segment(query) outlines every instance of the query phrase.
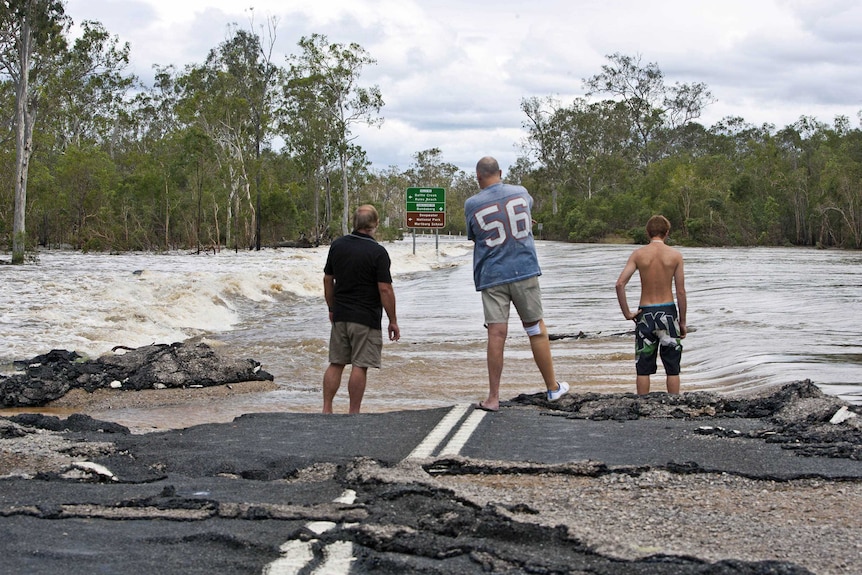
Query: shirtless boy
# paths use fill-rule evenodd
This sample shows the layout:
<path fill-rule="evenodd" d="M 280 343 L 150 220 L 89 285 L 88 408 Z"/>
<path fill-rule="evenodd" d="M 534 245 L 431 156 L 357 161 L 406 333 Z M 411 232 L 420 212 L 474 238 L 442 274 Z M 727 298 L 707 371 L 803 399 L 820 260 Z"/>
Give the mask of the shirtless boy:
<path fill-rule="evenodd" d="M 656 215 L 649 219 L 646 229 L 650 244 L 635 250 L 629 258 L 616 283 L 616 293 L 624 318 L 635 321 L 637 393 L 642 395 L 650 392 L 650 376 L 657 371 L 656 358 L 660 355 L 666 375 L 667 393 L 678 394 L 680 389 L 680 366 L 682 347 L 680 340 L 687 335 L 686 318 L 687 303 L 684 282 L 683 259 L 681 252 L 664 244 L 670 230 L 670 223 L 664 216 Z M 638 309 L 632 312 L 627 304 L 626 286 L 636 270 L 640 274 L 641 292 Z M 678 305 L 674 305 L 673 287 Z"/>

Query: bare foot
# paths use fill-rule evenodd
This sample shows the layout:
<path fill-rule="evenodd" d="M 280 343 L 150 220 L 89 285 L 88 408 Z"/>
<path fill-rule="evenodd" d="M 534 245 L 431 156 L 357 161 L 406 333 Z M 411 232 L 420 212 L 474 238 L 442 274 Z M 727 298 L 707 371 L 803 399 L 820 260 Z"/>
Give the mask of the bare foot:
<path fill-rule="evenodd" d="M 496 412 L 500 409 L 498 404 L 494 409 L 490 405 L 480 401 L 475 407 L 477 409 L 489 412 Z"/>

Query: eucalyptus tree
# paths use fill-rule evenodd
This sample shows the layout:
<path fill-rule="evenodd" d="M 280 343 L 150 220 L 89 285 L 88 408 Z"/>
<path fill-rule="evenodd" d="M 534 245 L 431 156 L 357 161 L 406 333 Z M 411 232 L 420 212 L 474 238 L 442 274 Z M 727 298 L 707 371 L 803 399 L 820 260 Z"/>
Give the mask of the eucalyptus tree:
<path fill-rule="evenodd" d="M 820 245 L 832 244 L 857 249 L 862 248 L 862 129 L 850 129 L 848 117 L 837 117 L 824 150 L 827 158 L 821 179 L 821 185 L 816 214 L 820 218 L 817 240 Z"/>
<path fill-rule="evenodd" d="M 398 230 L 405 226 L 406 214 L 405 193 L 407 188 L 414 186 L 414 181 L 409 177 L 407 172 L 402 171 L 396 166 L 389 166 L 388 168 L 375 172 L 362 190 L 364 196 L 368 202 L 376 206 L 380 214 L 382 238 L 387 239 L 399 236 Z"/>
<path fill-rule="evenodd" d="M 443 160 L 441 149 L 436 147 L 420 151 L 413 154 L 413 160 L 404 175 L 411 181 L 411 187 L 433 187 L 450 188 L 461 170 L 453 164 Z"/>
<path fill-rule="evenodd" d="M 46 82 L 53 74 L 66 50 L 65 34 L 71 21 L 66 17 L 63 0 L 3 0 L 0 4 L 0 73 L 8 77 L 16 89 L 15 135 L 16 147 L 12 249 L 12 264 L 23 264 L 26 244 L 26 227 L 25 222 L 28 172 L 32 151 L 33 133 L 42 92 Z"/>
<path fill-rule="evenodd" d="M 52 175 L 58 173 L 57 165 L 65 161 L 72 150 L 85 151 L 81 156 L 99 172 L 103 171 L 99 154 L 104 153 L 110 161 L 115 161 L 124 144 L 123 124 L 129 104 L 128 93 L 137 84 L 137 77 L 126 72 L 129 62 L 129 46 L 110 34 L 99 22 L 83 22 L 61 59 L 55 73 L 45 80 L 41 98 L 42 111 L 36 143 L 39 152 L 35 164 L 43 162 Z M 52 220 L 68 220 L 55 222 L 55 227 L 76 229 L 72 243 L 79 243 L 93 237 L 92 244 L 109 246 L 114 241 L 118 241 L 122 235 L 108 228 L 120 219 L 108 214 L 106 202 L 94 201 L 101 218 L 80 217 L 80 210 L 86 204 L 61 205 L 55 200 L 62 191 L 68 199 L 79 197 L 79 191 L 70 189 L 74 184 L 70 179 L 55 177 L 47 186 L 34 182 L 30 211 L 43 215 L 43 228 Z M 103 198 L 113 197 L 114 190 L 102 190 Z M 111 181 L 115 185 L 119 180 L 99 178 L 99 184 Z"/>
<path fill-rule="evenodd" d="M 71 219 L 67 228 L 66 240 L 77 248 L 85 250 L 104 250 L 116 245 L 121 228 L 116 225 L 117 220 L 115 210 L 117 205 L 114 199 L 117 180 L 116 164 L 112 162 L 104 147 L 89 144 L 79 145 L 75 144 L 67 147 L 65 154 L 61 155 L 53 169 L 57 180 L 63 183 L 54 199 L 64 198 L 64 209 L 68 211 Z"/>
<path fill-rule="evenodd" d="M 528 119 L 524 124 L 528 134 L 522 145 L 525 151 L 534 155 L 540 164 L 542 173 L 552 192 L 552 214 L 559 212 L 559 194 L 568 189 L 579 191 L 581 198 L 591 199 L 595 192 L 617 186 L 631 168 L 631 148 L 628 136 L 631 126 L 627 115 L 617 102 L 606 101 L 591 103 L 582 98 L 576 98 L 570 106 L 562 106 L 553 98 L 523 100 L 521 106 Z"/>
<path fill-rule="evenodd" d="M 632 124 L 631 140 L 638 152 L 643 169 L 656 160 L 666 155 L 674 134 L 678 128 L 699 117 L 706 106 L 715 101 L 706 84 L 698 83 L 667 85 L 663 74 L 656 63 L 642 64 L 641 55 L 631 56 L 615 53 L 607 56 L 609 63 L 602 66 L 600 73 L 584 80 L 588 96 L 607 95 L 623 103 L 630 116 Z"/>
<path fill-rule="evenodd" d="M 262 175 L 261 156 L 263 145 L 268 146 L 277 126 L 276 111 L 280 106 L 278 101 L 279 93 L 277 89 L 284 71 L 274 64 L 272 58 L 273 50 L 276 40 L 277 19 L 270 16 L 262 27 L 262 35 L 247 31 L 237 30 L 233 38 L 222 45 L 222 57 L 228 71 L 237 81 L 237 85 L 244 88 L 244 96 L 247 102 L 254 144 L 256 205 L 255 212 L 255 249 L 261 250 L 261 181 Z"/>
<path fill-rule="evenodd" d="M 266 48 L 257 34 L 244 30 L 234 29 L 231 37 L 215 49 L 211 50 L 204 65 L 189 67 L 179 80 L 183 93 L 180 104 L 185 121 L 197 124 L 216 144 L 216 159 L 223 175 L 228 193 L 227 214 L 229 225 L 226 230 L 227 244 L 233 234 L 235 247 L 238 247 L 241 198 L 247 204 L 250 217 L 245 221 L 244 238 L 252 245 L 259 248 L 260 167 L 261 149 L 270 144 L 274 131 L 275 90 L 280 72 L 272 63 L 270 58 L 273 36 Z M 252 199 L 251 189 L 252 174 L 258 187 L 256 201 Z"/>
<path fill-rule="evenodd" d="M 787 206 L 792 210 L 793 231 L 787 234 L 795 244 L 809 244 L 813 242 L 811 219 L 815 206 L 817 191 L 820 187 L 820 180 L 826 159 L 824 151 L 829 131 L 828 126 L 812 117 L 802 116 L 797 121 L 778 132 L 776 136 L 784 153 L 788 177 L 783 188 Z"/>
<path fill-rule="evenodd" d="M 50 103 L 46 116 L 46 122 L 50 121 L 58 139 L 57 147 L 60 151 L 68 145 L 85 146 L 91 143 L 103 144 L 110 154 L 119 136 L 120 117 L 128 107 L 127 93 L 138 84 L 135 75 L 124 73 L 129 64 L 130 46 L 109 33 L 100 22 L 84 21 L 81 25 L 81 31 L 68 50 L 57 73 L 49 81 Z"/>
<path fill-rule="evenodd" d="M 213 157 L 226 196 L 221 200 L 215 199 L 216 203 L 224 202 L 226 223 L 225 228 L 225 245 L 239 247 L 239 215 L 241 198 L 244 194 L 248 201 L 250 213 L 254 213 L 254 205 L 251 199 L 248 171 L 248 162 L 251 143 L 248 137 L 248 125 L 242 121 L 248 111 L 243 106 L 243 100 L 232 93 L 230 76 L 209 60 L 217 58 L 217 51 L 212 51 L 207 65 L 190 66 L 176 79 L 182 92 L 178 103 L 179 117 L 185 130 L 200 132 L 212 141 Z"/>
<path fill-rule="evenodd" d="M 333 218 L 330 167 L 337 163 L 338 135 L 337 126 L 331 119 L 330 107 L 324 83 L 319 75 L 312 73 L 310 63 L 293 55 L 283 88 L 284 108 L 281 120 L 280 130 L 285 142 L 285 147 L 302 173 L 306 189 L 312 197 L 314 223 L 313 240 L 316 244 L 328 228 Z M 323 192 L 323 216 L 321 217 L 321 192 Z"/>
<path fill-rule="evenodd" d="M 172 243 L 171 228 L 172 191 L 175 187 L 175 163 L 189 160 L 194 154 L 177 144 L 187 128 L 182 125 L 179 117 L 181 90 L 176 69 L 172 66 L 156 66 L 153 84 L 138 92 L 120 117 L 117 128 L 124 153 L 121 160 L 126 166 L 123 189 L 121 212 L 127 244 L 138 249 L 152 249 L 158 246 L 169 249 Z M 199 243 L 197 234 L 194 243 Z"/>
<path fill-rule="evenodd" d="M 558 199 L 561 187 L 569 180 L 568 167 L 572 153 L 571 147 L 572 143 L 567 137 L 559 116 L 564 113 L 560 102 L 556 98 L 550 97 L 543 98 L 534 97 L 521 100 L 521 109 L 528 118 L 524 125 L 528 134 L 523 147 L 534 154 L 540 163 L 551 190 L 551 212 L 554 216 L 559 212 Z"/>
<path fill-rule="evenodd" d="M 14 174 L 15 166 L 15 128 L 14 121 L 16 105 L 15 100 L 15 88 L 9 80 L 0 82 L 0 181 L 12 183 L 15 178 Z M 14 209 L 14 191 L 11 186 L 0 185 L 0 238 L 8 237 L 11 233 Z"/>
<path fill-rule="evenodd" d="M 287 83 L 289 92 L 293 91 L 290 87 L 301 88 L 300 97 L 315 99 L 302 105 L 302 109 L 311 113 L 320 112 L 329 124 L 325 129 L 315 130 L 315 135 L 321 138 L 315 146 L 304 146 L 310 153 L 319 148 L 319 144 L 334 150 L 341 176 L 343 208 L 342 233 L 347 235 L 350 218 L 349 183 L 350 163 L 357 159 L 356 152 L 362 149 L 352 144 L 357 137 L 351 132 L 355 124 L 377 126 L 384 120 L 377 116 L 384 103 L 378 86 L 363 87 L 358 84 L 363 68 L 376 62 L 358 43 L 352 43 L 346 46 L 338 43 L 330 43 L 325 35 L 314 34 L 309 37 L 302 37 L 298 43 L 302 53 L 290 56 L 290 70 Z M 290 140 L 295 134 L 287 134 L 285 139 Z"/>

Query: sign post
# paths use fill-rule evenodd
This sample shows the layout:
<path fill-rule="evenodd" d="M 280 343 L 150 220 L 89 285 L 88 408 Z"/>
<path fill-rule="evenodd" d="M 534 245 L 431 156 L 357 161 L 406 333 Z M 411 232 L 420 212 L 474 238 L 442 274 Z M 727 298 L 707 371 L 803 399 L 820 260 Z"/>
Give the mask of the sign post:
<path fill-rule="evenodd" d="M 437 231 L 445 226 L 446 215 L 445 204 L 445 188 L 411 187 L 406 190 L 406 227 L 413 230 L 414 246 L 413 250 L 415 255 L 415 228 L 430 229 L 435 229 L 435 240 L 439 242 Z"/>

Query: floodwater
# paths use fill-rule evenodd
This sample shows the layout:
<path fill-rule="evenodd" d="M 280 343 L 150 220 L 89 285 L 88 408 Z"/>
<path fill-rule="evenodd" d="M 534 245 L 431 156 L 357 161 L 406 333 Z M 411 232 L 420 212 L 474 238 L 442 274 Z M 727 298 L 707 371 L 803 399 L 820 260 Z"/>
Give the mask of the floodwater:
<path fill-rule="evenodd" d="M 119 345 L 132 347 L 202 338 L 235 357 L 253 358 L 275 377 L 278 390 L 214 400 L 205 408 L 170 407 L 115 410 L 109 419 L 137 427 L 174 427 L 229 420 L 243 413 L 269 411 L 317 412 L 321 406 L 321 380 L 327 361 L 329 323 L 322 292 L 322 273 L 327 247 L 197 254 L 173 253 L 85 254 L 66 251 L 42 251 L 37 262 L 21 266 L 0 266 L 0 369 L 10 372 L 13 360 L 29 359 L 52 349 L 68 349 L 94 358 Z M 689 336 L 683 341 L 682 390 L 734 393 L 808 378 L 828 393 L 862 404 L 862 252 L 791 248 L 679 248 L 685 257 Z M 382 370 L 370 370 L 363 411 L 373 412 L 446 406 L 485 398 L 486 389 L 485 340 L 480 295 L 472 288 L 471 245 L 465 238 L 427 235 L 384 244 L 391 256 L 402 340 L 384 343 Z M 575 392 L 634 392 L 633 326 L 620 315 L 613 284 L 634 246 L 578 244 L 538 241 L 546 322 L 551 335 L 563 336 L 551 342 L 558 378 L 568 381 Z M 502 399 L 543 390 L 542 381 L 530 355 L 528 339 L 512 313 L 501 392 Z M 347 411 L 346 379 L 336 400 L 335 411 Z M 639 287 L 636 275 L 628 286 L 629 303 L 636 305 Z M 661 366 L 651 389 L 665 390 Z"/>

